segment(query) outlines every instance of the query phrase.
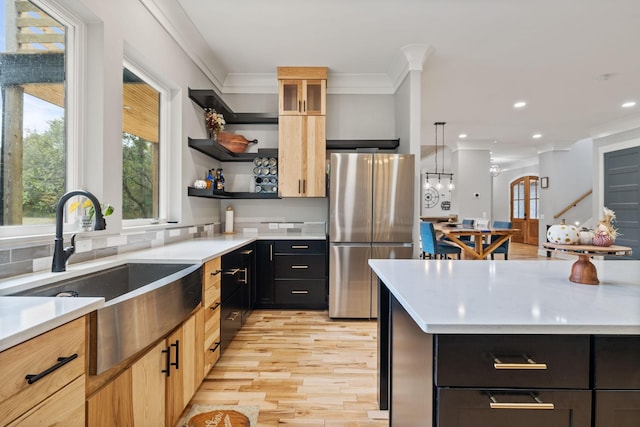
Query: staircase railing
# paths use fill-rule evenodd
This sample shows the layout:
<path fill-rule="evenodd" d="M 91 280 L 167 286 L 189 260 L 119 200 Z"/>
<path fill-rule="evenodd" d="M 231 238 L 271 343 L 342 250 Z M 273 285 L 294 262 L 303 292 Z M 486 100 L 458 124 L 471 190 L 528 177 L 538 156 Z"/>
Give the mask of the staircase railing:
<path fill-rule="evenodd" d="M 558 214 L 554 215 L 554 219 L 557 219 L 573 208 L 577 206 L 578 202 L 579 203 L 590 195 L 592 194 L 592 190 L 589 190 L 581 196 L 572 202 L 568 204 L 565 208 L 558 213 Z"/>

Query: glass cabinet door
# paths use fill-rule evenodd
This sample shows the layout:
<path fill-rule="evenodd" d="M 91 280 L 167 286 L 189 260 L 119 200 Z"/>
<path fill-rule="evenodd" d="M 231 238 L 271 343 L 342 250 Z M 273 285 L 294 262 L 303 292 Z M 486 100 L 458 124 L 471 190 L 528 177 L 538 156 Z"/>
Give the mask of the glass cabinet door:
<path fill-rule="evenodd" d="M 307 80 L 304 85 L 305 91 L 303 99 L 303 110 L 305 114 L 312 115 L 325 115 L 325 107 L 324 103 L 326 88 L 326 80 Z"/>
<path fill-rule="evenodd" d="M 303 109 L 302 102 L 302 81 L 298 80 L 280 80 L 280 91 L 279 114 L 282 115 L 297 115 L 302 114 Z"/>

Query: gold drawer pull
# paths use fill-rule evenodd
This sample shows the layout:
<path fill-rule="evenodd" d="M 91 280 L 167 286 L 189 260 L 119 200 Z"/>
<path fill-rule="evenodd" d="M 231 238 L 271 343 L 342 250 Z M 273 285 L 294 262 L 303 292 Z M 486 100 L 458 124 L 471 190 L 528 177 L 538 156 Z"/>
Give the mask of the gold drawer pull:
<path fill-rule="evenodd" d="M 291 249 L 307 249 L 310 247 L 307 245 L 291 245 Z"/>
<path fill-rule="evenodd" d="M 492 355 L 494 363 L 494 368 L 497 370 L 547 370 L 547 363 L 538 363 L 533 360 L 526 355 L 522 355 L 522 357 L 527 363 L 505 363 L 501 361 L 498 357 Z"/>
<path fill-rule="evenodd" d="M 498 402 L 495 396 L 489 395 L 490 399 L 490 409 L 521 409 L 554 410 L 554 403 L 546 403 L 533 394 L 529 394 L 535 402 L 528 403 L 520 402 Z"/>
<path fill-rule="evenodd" d="M 293 265 L 292 264 L 291 269 L 307 269 L 310 267 L 307 265 Z"/>
<path fill-rule="evenodd" d="M 293 290 L 292 289 L 291 294 L 309 294 L 309 291 L 305 290 Z"/>

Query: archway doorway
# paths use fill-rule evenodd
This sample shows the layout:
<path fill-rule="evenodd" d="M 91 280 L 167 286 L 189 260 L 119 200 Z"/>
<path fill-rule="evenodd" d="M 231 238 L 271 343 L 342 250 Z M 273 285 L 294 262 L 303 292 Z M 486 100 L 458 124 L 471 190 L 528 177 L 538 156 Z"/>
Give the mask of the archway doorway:
<path fill-rule="evenodd" d="M 539 188 L 537 176 L 524 176 L 513 181 L 510 186 L 511 216 L 512 227 L 521 230 L 513 236 L 511 241 L 533 245 L 538 245 L 539 205 Z"/>

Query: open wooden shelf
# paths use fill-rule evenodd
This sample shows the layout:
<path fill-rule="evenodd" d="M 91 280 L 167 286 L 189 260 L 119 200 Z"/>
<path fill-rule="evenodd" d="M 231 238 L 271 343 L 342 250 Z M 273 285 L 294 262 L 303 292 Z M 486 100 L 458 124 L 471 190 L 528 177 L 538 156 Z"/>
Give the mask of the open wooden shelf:
<path fill-rule="evenodd" d="M 278 117 L 277 113 L 235 113 L 230 108 L 213 90 L 207 89 L 194 89 L 188 88 L 189 98 L 202 108 L 213 108 L 219 113 L 223 115 L 227 124 L 278 124 Z"/>
<path fill-rule="evenodd" d="M 220 190 L 206 189 L 197 189 L 193 187 L 188 187 L 188 196 L 221 199 L 280 199 L 277 193 L 273 192 L 228 192 Z"/>
<path fill-rule="evenodd" d="M 246 153 L 235 153 L 230 151 L 216 142 L 210 139 L 195 139 L 188 137 L 188 146 L 221 162 L 252 162 L 257 157 L 278 157 L 278 149 L 260 149 L 256 152 Z"/>

